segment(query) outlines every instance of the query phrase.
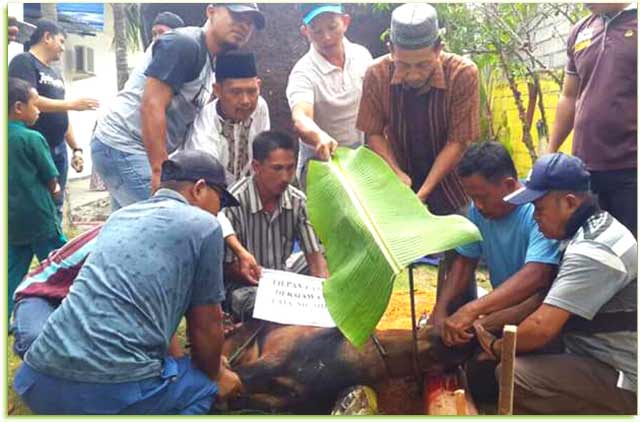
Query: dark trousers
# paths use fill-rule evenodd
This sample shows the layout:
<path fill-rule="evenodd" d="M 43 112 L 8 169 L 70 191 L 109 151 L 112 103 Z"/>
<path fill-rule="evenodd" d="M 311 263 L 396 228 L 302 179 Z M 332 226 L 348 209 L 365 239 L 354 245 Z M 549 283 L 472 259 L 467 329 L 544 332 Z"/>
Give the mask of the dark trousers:
<path fill-rule="evenodd" d="M 499 389 L 498 379 L 496 373 L 497 362 L 493 360 L 486 360 L 482 361 L 478 360 L 478 356 L 482 352 L 482 348 L 478 346 L 474 354 L 473 358 L 467 361 L 464 368 L 470 392 L 474 400 L 483 403 L 497 403 L 498 399 Z M 539 355 L 556 355 L 564 352 L 564 345 L 561 337 L 553 340 L 542 348 L 537 350 L 528 356 Z"/>
<path fill-rule="evenodd" d="M 56 206 L 58 217 L 61 224 L 62 224 L 63 210 L 63 206 L 65 198 L 65 189 L 67 181 L 68 171 L 68 155 L 66 143 L 63 142 L 51 150 L 53 161 L 59 173 L 58 181 L 61 188 L 61 193 L 58 198 L 54 198 L 54 202 Z"/>
<path fill-rule="evenodd" d="M 629 169 L 610 171 L 591 171 L 591 182 L 592 190 L 598 197 L 601 208 L 607 211 L 631 231 L 633 235 L 637 238 L 637 169 Z"/>
<path fill-rule="evenodd" d="M 515 366 L 514 395 L 514 414 L 553 414 L 628 415 L 637 413 L 637 393 L 616 387 L 618 372 L 613 368 L 593 358 L 565 353 L 566 354 L 530 355 L 516 357 Z M 500 369 L 498 365 L 497 374 L 499 375 Z"/>

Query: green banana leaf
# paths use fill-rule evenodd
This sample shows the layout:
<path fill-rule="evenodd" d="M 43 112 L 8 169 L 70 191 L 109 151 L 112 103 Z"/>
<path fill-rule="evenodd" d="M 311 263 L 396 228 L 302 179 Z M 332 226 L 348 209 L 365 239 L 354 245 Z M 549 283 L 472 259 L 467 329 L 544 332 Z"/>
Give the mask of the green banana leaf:
<path fill-rule="evenodd" d="M 425 207 L 410 188 L 403 184 L 386 163 L 377 154 L 362 146 L 356 150 L 339 147 L 330 162 L 310 161 L 307 183 L 308 209 L 311 221 L 325 248 L 331 278 L 324 283 L 324 295 L 329 312 L 340 331 L 357 347 L 363 346 L 387 308 L 396 276 L 409 264 L 424 255 L 445 251 L 464 244 L 481 240 L 481 236 L 476 226 L 463 216 L 433 216 Z"/>

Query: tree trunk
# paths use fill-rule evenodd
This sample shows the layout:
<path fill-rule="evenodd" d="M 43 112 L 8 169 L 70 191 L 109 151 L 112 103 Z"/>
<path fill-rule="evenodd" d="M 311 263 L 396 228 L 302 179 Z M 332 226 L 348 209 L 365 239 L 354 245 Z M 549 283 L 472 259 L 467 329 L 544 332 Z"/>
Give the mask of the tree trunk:
<path fill-rule="evenodd" d="M 533 82 L 528 82 L 527 87 L 529 96 L 526 114 L 527 124 L 532 128 L 533 118 L 537 101 L 537 96 L 538 92 L 537 87 Z"/>
<path fill-rule="evenodd" d="M 532 76 L 537 90 L 538 96 L 538 100 L 537 102 L 540 113 L 540 120 L 542 123 L 542 129 L 544 136 L 544 147 L 546 148 L 548 141 L 548 137 L 549 131 L 545 108 L 544 103 L 544 97 L 541 84 L 539 75 L 533 72 Z"/>
<path fill-rule="evenodd" d="M 493 126 L 494 125 L 493 118 L 493 114 L 490 103 L 487 101 L 485 105 L 485 111 L 488 124 L 488 139 L 493 140 L 497 140 L 495 132 Z"/>
<path fill-rule="evenodd" d="M 116 63 L 117 79 L 118 91 L 122 90 L 129 77 L 128 69 L 127 52 L 126 25 L 126 18 L 124 9 L 125 5 L 122 3 L 113 3 L 112 6 L 114 22 L 115 45 Z"/>
<path fill-rule="evenodd" d="M 537 159 L 537 152 L 532 140 L 530 130 L 531 126 L 527 119 L 527 112 L 524 105 L 521 92 L 519 91 L 515 77 L 508 67 L 505 56 L 501 53 L 499 56 L 499 64 L 507 80 L 514 99 L 522 126 L 522 140 L 528 151 L 533 165 Z"/>
<path fill-rule="evenodd" d="M 121 3 L 111 3 L 113 15 L 114 25 L 114 40 L 116 60 L 117 87 L 118 91 L 122 90 L 129 77 L 128 67 L 126 29 L 126 23 L 125 4 Z M 101 191 L 107 190 L 104 183 L 97 172 L 92 167 L 90 182 L 90 190 Z"/>

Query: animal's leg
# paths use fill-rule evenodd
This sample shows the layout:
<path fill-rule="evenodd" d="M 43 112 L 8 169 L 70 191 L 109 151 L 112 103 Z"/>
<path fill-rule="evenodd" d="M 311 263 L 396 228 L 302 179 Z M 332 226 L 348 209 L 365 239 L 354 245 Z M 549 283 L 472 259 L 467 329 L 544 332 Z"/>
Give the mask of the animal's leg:
<path fill-rule="evenodd" d="M 281 376 L 282 377 L 277 377 L 273 379 L 273 383 L 282 388 L 290 396 L 296 396 L 300 397 L 304 395 L 305 391 L 304 385 L 298 382 L 293 378 Z"/>
<path fill-rule="evenodd" d="M 233 410 L 253 410 L 265 412 L 272 412 L 284 409 L 288 404 L 285 397 L 276 396 L 265 393 L 257 393 L 253 394 L 239 396 L 233 400 L 229 402 L 229 408 Z"/>

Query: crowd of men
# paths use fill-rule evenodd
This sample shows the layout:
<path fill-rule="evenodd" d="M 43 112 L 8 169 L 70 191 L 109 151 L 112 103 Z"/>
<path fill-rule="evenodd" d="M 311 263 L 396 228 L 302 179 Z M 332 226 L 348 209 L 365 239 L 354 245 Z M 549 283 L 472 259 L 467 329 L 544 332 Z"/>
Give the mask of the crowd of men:
<path fill-rule="evenodd" d="M 154 39 L 123 89 L 98 121 L 91 140 L 91 158 L 111 197 L 113 212 L 105 224 L 67 242 L 60 228 L 59 207 L 67 170 L 67 144 L 73 151 L 71 164 L 78 172 L 83 159 L 68 122 L 67 110 L 92 110 L 100 105 L 93 99 L 65 100 L 63 79 L 51 65 L 63 52 L 65 35 L 54 22 L 40 21 L 27 52 L 13 59 L 9 68 L 9 299 L 16 353 L 24 360 L 14 379 L 14 389 L 32 411 L 45 414 L 202 414 L 242 389 L 241 381 L 221 355 L 224 310 L 240 320 L 250 318 L 262 268 L 296 271 L 324 278 L 330 276 L 321 245 L 308 218 L 304 190 L 309 159 L 328 160 L 338 147 L 371 147 L 435 215 L 464 214 L 478 227 L 484 240 L 446 252 L 444 265 L 447 269 L 429 322 L 440 328 L 443 342 L 453 348 L 477 340 L 478 352 L 466 367 L 474 395 L 490 398 L 501 341 L 496 335 L 505 323 L 518 324 L 515 407 L 517 413 L 636 413 L 637 369 L 636 113 L 637 10 L 634 4 L 586 4 L 592 14 L 578 22 L 569 36 L 566 77 L 547 154 L 540 156 L 526 181 L 519 181 L 512 158 L 501 143 L 480 140 L 480 101 L 478 68 L 470 59 L 445 51 L 436 9 L 425 3 L 399 5 L 391 15 L 389 54 L 377 58 L 345 37 L 351 19 L 340 4 L 303 4 L 301 31 L 310 49 L 292 68 L 285 91 L 298 139 L 271 128 L 254 54 L 236 51 L 267 24 L 256 3 L 209 4 L 203 27 L 188 27 L 174 13 L 160 13 L 152 25 Z M 480 298 L 475 298 L 475 272 L 482 261 L 488 268 L 493 291 Z M 185 316 L 191 352 L 185 353 L 174 334 Z M 556 152 L 572 128 L 574 155 Z M 27 275 L 34 253 L 42 264 Z M 293 186 L 297 174 L 301 190 Z"/>

